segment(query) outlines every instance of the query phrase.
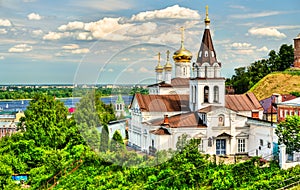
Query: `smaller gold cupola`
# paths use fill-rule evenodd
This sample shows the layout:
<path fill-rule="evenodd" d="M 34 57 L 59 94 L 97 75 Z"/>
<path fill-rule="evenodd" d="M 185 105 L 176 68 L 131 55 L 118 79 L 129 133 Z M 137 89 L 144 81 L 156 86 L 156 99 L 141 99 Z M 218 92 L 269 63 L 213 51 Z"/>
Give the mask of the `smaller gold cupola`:
<path fill-rule="evenodd" d="M 167 61 L 165 65 L 164 66 L 165 71 L 172 71 L 172 66 L 169 61 L 169 56 L 170 52 L 171 51 L 167 50 Z"/>
<path fill-rule="evenodd" d="M 164 68 L 160 63 L 160 58 L 161 54 L 159 51 L 158 56 L 158 63 L 156 67 L 155 68 L 156 73 L 157 72 L 162 73 Z"/>
<path fill-rule="evenodd" d="M 192 54 L 189 50 L 185 49 L 184 44 L 184 28 L 182 27 L 180 28 L 181 32 L 181 45 L 180 49 L 174 52 L 173 56 L 173 60 L 176 62 L 190 62 L 192 58 Z"/>

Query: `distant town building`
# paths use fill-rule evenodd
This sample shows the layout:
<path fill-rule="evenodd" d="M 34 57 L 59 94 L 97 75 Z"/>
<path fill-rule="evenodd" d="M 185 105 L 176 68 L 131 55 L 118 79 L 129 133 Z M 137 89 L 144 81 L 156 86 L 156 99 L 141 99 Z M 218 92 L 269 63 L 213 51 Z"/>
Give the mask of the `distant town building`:
<path fill-rule="evenodd" d="M 4 137 L 5 136 L 11 136 L 11 134 L 15 133 L 17 131 L 17 127 L 15 123 L 11 122 L 0 122 L 0 138 Z"/>
<path fill-rule="evenodd" d="M 0 111 L 0 122 L 19 122 L 21 117 L 25 117 L 24 112 L 19 111 L 15 112 L 17 111 Z"/>
<path fill-rule="evenodd" d="M 300 97 L 287 101 L 278 103 L 277 105 L 278 115 L 278 122 L 284 121 L 287 116 L 299 115 L 300 117 Z"/>
<path fill-rule="evenodd" d="M 273 95 L 260 101 L 260 103 L 262 106 L 264 110 L 263 115 L 263 120 L 269 121 L 275 123 L 277 123 L 278 119 L 277 118 L 278 113 L 277 110 L 277 104 L 280 103 L 288 101 L 296 98 L 296 96 L 288 94 L 283 95 L 279 94 L 273 94 Z"/>

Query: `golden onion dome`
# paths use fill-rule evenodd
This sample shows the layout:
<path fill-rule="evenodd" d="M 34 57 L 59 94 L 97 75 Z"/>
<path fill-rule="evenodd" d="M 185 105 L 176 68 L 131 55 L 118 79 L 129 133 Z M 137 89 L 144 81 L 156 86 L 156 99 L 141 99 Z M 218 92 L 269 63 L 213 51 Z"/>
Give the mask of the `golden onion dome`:
<path fill-rule="evenodd" d="M 192 53 L 188 50 L 184 48 L 183 44 L 182 44 L 180 49 L 174 52 L 173 56 L 173 60 L 176 62 L 190 62 L 192 58 Z"/>
<path fill-rule="evenodd" d="M 158 72 L 163 72 L 164 67 L 162 65 L 158 64 L 155 68 L 155 71 Z"/>
<path fill-rule="evenodd" d="M 180 49 L 174 52 L 173 56 L 173 60 L 176 62 L 190 62 L 192 58 L 192 54 L 189 50 L 185 49 L 184 44 L 184 28 L 182 27 L 180 28 L 181 32 L 181 45 Z"/>

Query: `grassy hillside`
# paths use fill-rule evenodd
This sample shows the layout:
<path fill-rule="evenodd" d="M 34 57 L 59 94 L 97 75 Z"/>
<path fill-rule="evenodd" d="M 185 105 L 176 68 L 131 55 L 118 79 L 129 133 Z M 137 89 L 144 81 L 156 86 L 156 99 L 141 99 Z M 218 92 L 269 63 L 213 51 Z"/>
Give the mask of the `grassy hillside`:
<path fill-rule="evenodd" d="M 291 92 L 300 92 L 300 70 L 288 70 L 290 71 L 278 72 L 272 73 L 266 76 L 250 89 L 249 92 L 253 92 L 259 100 L 266 98 L 270 96 L 274 93 L 284 94 L 288 94 Z"/>

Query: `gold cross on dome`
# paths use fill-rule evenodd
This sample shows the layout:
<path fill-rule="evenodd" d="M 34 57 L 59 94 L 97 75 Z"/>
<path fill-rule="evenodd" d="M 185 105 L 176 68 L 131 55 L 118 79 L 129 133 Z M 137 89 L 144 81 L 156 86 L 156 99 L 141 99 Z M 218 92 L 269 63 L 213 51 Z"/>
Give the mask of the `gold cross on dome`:
<path fill-rule="evenodd" d="M 161 54 L 162 53 L 158 52 L 158 63 L 160 63 L 160 60 Z"/>
<path fill-rule="evenodd" d="M 170 51 L 168 49 L 166 53 L 167 53 L 167 61 L 169 61 L 169 57 Z"/>
<path fill-rule="evenodd" d="M 185 28 L 184 27 L 180 27 L 181 35 L 181 40 L 183 43 L 184 39 L 184 34 Z"/>

